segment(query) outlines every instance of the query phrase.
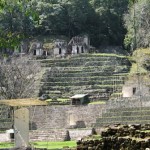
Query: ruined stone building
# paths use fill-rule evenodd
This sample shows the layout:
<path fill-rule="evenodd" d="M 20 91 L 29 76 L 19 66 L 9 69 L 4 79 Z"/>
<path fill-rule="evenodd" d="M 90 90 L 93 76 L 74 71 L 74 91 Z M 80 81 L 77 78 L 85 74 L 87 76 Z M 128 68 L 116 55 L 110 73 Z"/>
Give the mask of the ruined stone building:
<path fill-rule="evenodd" d="M 54 56 L 62 56 L 62 57 L 66 55 L 67 51 L 67 42 L 65 40 L 61 40 L 57 39 L 54 43 L 54 49 L 53 50 Z"/>
<path fill-rule="evenodd" d="M 88 36 L 82 36 L 84 37 L 80 36 L 76 36 L 72 38 L 68 44 L 68 52 L 72 53 L 70 54 L 75 54 L 86 53 L 90 50 L 89 49 L 90 44 Z"/>
<path fill-rule="evenodd" d="M 65 40 L 58 40 L 58 38 L 55 42 L 54 51 L 54 56 L 64 56 L 68 54 L 75 55 L 73 54 L 87 53 L 89 51 L 90 45 L 89 39 L 88 36 L 76 36 L 74 37 L 70 40 L 68 44 L 67 43 Z"/>
<path fill-rule="evenodd" d="M 16 52 L 30 54 L 34 56 L 43 56 L 60 57 L 65 57 L 67 55 L 71 55 L 83 53 L 88 53 L 90 48 L 90 44 L 89 37 L 85 35 L 86 36 L 78 36 L 72 37 L 72 39 L 68 42 L 65 40 L 61 39 L 57 39 L 51 42 L 46 42 L 35 39 L 30 41 L 22 41 L 19 47 L 16 48 Z"/>
<path fill-rule="evenodd" d="M 30 53 L 31 53 L 36 56 L 43 56 L 41 55 L 47 56 L 48 54 L 47 49 L 46 51 L 43 47 L 43 43 L 38 41 L 36 41 L 32 43 L 30 49 Z"/>

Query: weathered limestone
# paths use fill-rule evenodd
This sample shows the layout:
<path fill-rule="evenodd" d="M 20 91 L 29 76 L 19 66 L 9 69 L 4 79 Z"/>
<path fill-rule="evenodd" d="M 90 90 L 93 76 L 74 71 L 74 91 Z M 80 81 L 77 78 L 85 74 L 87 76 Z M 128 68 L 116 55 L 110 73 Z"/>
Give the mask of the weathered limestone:
<path fill-rule="evenodd" d="M 36 130 L 30 131 L 30 140 L 31 142 L 38 141 L 63 141 L 78 140 L 84 137 L 88 136 L 92 134 L 92 129 L 52 129 L 48 130 Z"/>
<path fill-rule="evenodd" d="M 81 150 L 85 149 L 90 150 L 127 150 L 125 149 L 132 150 L 144 150 L 150 147 L 150 134 L 146 132 L 143 131 L 143 129 L 149 129 L 150 125 L 143 125 L 143 126 L 139 124 L 134 124 L 129 126 L 127 125 L 118 125 L 107 127 L 106 130 L 101 133 L 102 139 L 100 140 L 79 141 L 77 143 L 77 150 Z"/>
<path fill-rule="evenodd" d="M 15 110 L 14 115 L 14 128 L 15 142 L 15 146 L 18 147 L 23 147 L 21 146 L 27 147 L 29 143 L 29 110 L 26 108 L 20 108 L 22 109 Z"/>
<path fill-rule="evenodd" d="M 65 106 L 56 106 L 58 105 L 52 106 L 39 106 L 31 107 L 30 110 L 30 129 L 33 130 L 47 130 L 55 128 L 57 129 L 61 129 L 68 128 L 72 127 L 72 125 L 76 128 L 90 128 L 92 125 L 96 120 L 96 118 L 100 117 L 102 112 L 102 110 L 105 106 L 106 105 L 98 104 L 96 105 L 89 105 L 77 106 L 79 107 L 69 105 Z"/>

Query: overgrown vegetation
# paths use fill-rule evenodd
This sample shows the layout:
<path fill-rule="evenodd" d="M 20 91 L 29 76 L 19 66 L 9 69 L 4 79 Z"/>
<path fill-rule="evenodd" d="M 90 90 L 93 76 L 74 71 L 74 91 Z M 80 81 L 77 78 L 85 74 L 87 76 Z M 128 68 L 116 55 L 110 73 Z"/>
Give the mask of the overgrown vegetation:
<path fill-rule="evenodd" d="M 128 12 L 125 16 L 125 25 L 128 31 L 125 38 L 125 46 L 134 50 L 138 48 L 145 47 L 145 48 L 150 46 L 150 1 L 148 0 L 131 0 L 131 4 L 129 8 Z"/>
<path fill-rule="evenodd" d="M 114 0 L 69 0 L 71 1 L 65 0 L 54 0 L 48 1 L 44 0 L 26 0 L 22 1 L 18 0 L 1 0 L 0 3 L 0 46 L 3 51 L 6 51 L 6 49 L 13 49 L 22 39 L 42 35 L 51 35 L 49 36 L 56 35 L 63 35 L 69 38 L 81 34 L 88 34 L 91 39 L 91 44 L 95 46 L 106 45 L 122 45 L 123 41 L 126 31 L 123 25 L 123 15 L 127 10 L 128 4 L 128 0 L 122 0 L 118 1 Z"/>
<path fill-rule="evenodd" d="M 132 66 L 130 70 L 130 75 L 139 74 L 143 75 L 148 73 L 150 70 L 150 49 L 148 48 L 142 48 L 140 49 L 139 49 L 135 51 L 134 52 L 132 56 L 132 61 L 131 59 L 132 63 Z"/>
<path fill-rule="evenodd" d="M 150 32 L 150 15 L 150 4 L 149 0 L 118 0 L 120 1 L 112 0 L 69 0 L 54 0 L 48 1 L 44 0 L 26 0 L 22 1 L 18 0 L 0 0 L 0 47 L 3 52 L 7 52 L 14 49 L 18 45 L 22 39 L 43 35 L 46 36 L 56 36 L 63 35 L 69 39 L 73 36 L 81 34 L 88 34 L 91 39 L 91 44 L 97 47 L 104 45 L 106 46 L 111 45 L 123 45 L 124 42 L 126 47 L 133 50 L 140 47 L 148 47 L 150 42 L 149 40 L 150 35 L 149 30 Z"/>

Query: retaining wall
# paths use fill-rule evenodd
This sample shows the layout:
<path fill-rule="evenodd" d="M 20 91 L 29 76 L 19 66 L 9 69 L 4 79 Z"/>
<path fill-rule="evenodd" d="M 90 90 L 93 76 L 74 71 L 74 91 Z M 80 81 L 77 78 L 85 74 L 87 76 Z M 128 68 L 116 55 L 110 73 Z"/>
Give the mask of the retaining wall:
<path fill-rule="evenodd" d="M 49 130 L 33 130 L 29 132 L 29 138 L 30 142 L 45 141 L 62 141 L 75 140 L 79 140 L 84 137 L 92 134 L 92 129 L 67 129 L 69 130 L 63 129 L 51 129 Z M 8 133 L 0 133 L 0 142 L 11 142 L 11 141 L 10 137 Z"/>
<path fill-rule="evenodd" d="M 101 105 L 97 104 L 98 105 L 91 105 L 73 106 L 40 106 L 30 107 L 30 129 L 33 130 L 47 130 L 55 128 L 55 129 L 74 128 L 88 128 L 92 126 L 92 124 L 96 122 L 96 118 L 97 118 L 101 117 L 102 113 L 103 108 L 104 110 L 105 105 Z"/>
<path fill-rule="evenodd" d="M 110 100 L 106 103 L 107 107 L 107 109 L 123 108 L 128 108 L 143 107 L 150 107 L 150 96 L 144 97 L 146 96 L 132 96 L 134 97 L 122 98 L 118 98 L 111 100 Z"/>

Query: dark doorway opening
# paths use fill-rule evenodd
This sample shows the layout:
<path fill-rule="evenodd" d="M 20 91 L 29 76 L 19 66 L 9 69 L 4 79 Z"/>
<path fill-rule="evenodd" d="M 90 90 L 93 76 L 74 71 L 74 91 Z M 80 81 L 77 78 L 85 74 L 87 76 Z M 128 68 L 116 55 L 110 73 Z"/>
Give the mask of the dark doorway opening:
<path fill-rule="evenodd" d="M 81 49 L 81 53 L 84 53 L 84 50 L 82 45 Z"/>
<path fill-rule="evenodd" d="M 34 54 L 32 55 L 36 55 L 36 50 L 34 50 Z"/>
<path fill-rule="evenodd" d="M 77 45 L 77 54 L 79 54 L 79 47 Z"/>
<path fill-rule="evenodd" d="M 134 86 L 133 91 L 133 96 L 136 92 L 136 88 Z"/>
<path fill-rule="evenodd" d="M 43 55 L 46 56 L 47 55 L 46 51 L 43 51 Z"/>
<path fill-rule="evenodd" d="M 60 47 L 59 49 L 59 54 L 63 53 L 62 52 L 62 49 Z"/>

